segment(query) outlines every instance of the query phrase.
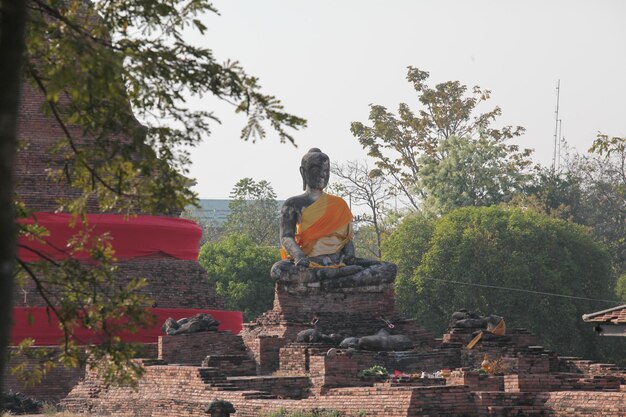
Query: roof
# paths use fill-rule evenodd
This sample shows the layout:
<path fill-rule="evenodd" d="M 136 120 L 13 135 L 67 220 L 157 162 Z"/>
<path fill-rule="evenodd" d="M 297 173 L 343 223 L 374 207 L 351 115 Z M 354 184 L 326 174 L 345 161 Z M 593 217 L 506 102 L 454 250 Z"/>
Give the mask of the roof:
<path fill-rule="evenodd" d="M 626 305 L 622 305 L 613 308 L 592 313 L 588 314 L 584 314 L 582 317 L 585 322 L 601 323 L 622 324 L 626 324 Z"/>

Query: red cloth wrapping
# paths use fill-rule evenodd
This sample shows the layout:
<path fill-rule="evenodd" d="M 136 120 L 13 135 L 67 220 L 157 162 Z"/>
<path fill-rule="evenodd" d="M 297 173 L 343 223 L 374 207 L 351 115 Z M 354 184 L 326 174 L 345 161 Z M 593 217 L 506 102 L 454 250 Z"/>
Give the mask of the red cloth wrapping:
<path fill-rule="evenodd" d="M 45 307 L 25 307 L 13 309 L 13 319 L 14 323 L 11 334 L 11 345 L 16 345 L 26 338 L 34 338 L 36 346 L 49 346 L 59 344 L 63 337 L 63 333 L 60 329 L 56 318 L 52 313 L 49 320 Z M 156 343 L 159 337 L 166 334 L 160 329 L 167 318 L 171 317 L 177 320 L 186 317 L 190 317 L 200 313 L 207 313 L 220 322 L 219 330 L 228 330 L 237 335 L 241 331 L 243 320 L 242 313 L 238 311 L 208 310 L 200 309 L 180 309 L 152 308 L 152 313 L 156 316 L 155 325 L 147 329 L 141 329 L 136 333 L 128 333 L 120 334 L 121 339 L 126 342 Z M 81 345 L 102 342 L 101 335 L 94 334 L 91 330 L 83 328 L 77 328 L 74 333 L 76 342 Z"/>
<path fill-rule="evenodd" d="M 107 232 L 110 236 L 116 259 L 123 260 L 160 253 L 184 260 L 198 260 L 199 243 L 202 233 L 201 228 L 193 221 L 179 218 L 152 216 L 127 217 L 113 214 L 88 214 L 87 219 L 89 227 L 93 229 L 92 236 L 97 236 Z M 66 252 L 66 246 L 69 239 L 82 229 L 82 223 L 78 221 L 75 227 L 70 227 L 71 215 L 40 212 L 33 215 L 40 225 L 48 229 L 50 235 L 43 238 L 48 244 L 24 237 L 19 237 L 18 258 L 26 262 L 35 262 L 40 260 L 39 255 L 28 248 L 38 251 L 53 259 L 58 260 L 71 258 L 84 260 L 89 259 L 89 254 L 85 252 L 70 254 Z M 24 223 L 32 223 L 33 219 L 20 219 Z"/>

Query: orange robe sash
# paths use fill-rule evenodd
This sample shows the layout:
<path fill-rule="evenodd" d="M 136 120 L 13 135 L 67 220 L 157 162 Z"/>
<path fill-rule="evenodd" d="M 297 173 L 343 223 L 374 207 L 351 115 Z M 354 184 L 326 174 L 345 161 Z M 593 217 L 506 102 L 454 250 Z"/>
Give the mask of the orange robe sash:
<path fill-rule="evenodd" d="M 353 216 L 346 202 L 340 197 L 335 196 L 324 193 L 319 199 L 302 211 L 301 221 L 297 224 L 296 229 L 295 241 L 302 249 L 304 253 L 308 256 L 319 239 L 331 235 L 341 228 L 347 226 L 351 223 Z M 349 241 L 350 237 L 348 232 L 345 239 L 344 245 Z M 283 255 L 283 260 L 287 257 Z"/>

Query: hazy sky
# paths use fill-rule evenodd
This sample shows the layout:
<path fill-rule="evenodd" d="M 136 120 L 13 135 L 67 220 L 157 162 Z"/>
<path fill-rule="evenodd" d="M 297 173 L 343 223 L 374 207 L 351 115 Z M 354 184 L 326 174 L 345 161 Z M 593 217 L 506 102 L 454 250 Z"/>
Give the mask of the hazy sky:
<path fill-rule="evenodd" d="M 504 113 L 495 126 L 510 124 L 524 126 L 528 131 L 518 142 L 522 147 L 533 148 L 535 161 L 550 165 L 552 157 L 557 79 L 561 84 L 560 114 L 563 135 L 571 147 L 585 152 L 599 131 L 612 135 L 626 135 L 626 0 L 511 1 L 438 0 L 434 1 L 296 0 L 220 0 L 214 2 L 221 14 L 203 19 L 209 28 L 203 37 L 192 40 L 212 49 L 219 60 L 238 60 L 249 73 L 259 77 L 264 91 L 280 98 L 288 111 L 308 119 L 308 128 L 295 134 L 298 147 L 280 143 L 276 135 L 268 128 L 269 137 L 255 144 L 241 141 L 238 134 L 246 119 L 234 115 L 231 108 L 210 98 L 194 101 L 195 106 L 215 111 L 222 120 L 203 144 L 192 150 L 193 164 L 190 175 L 197 180 L 196 190 L 202 198 L 227 198 L 235 182 L 244 177 L 269 180 L 281 199 L 302 192 L 298 169 L 300 158 L 310 147 L 319 147 L 335 161 L 362 159 L 367 155 L 349 131 L 351 121 L 367 122 L 370 103 L 383 105 L 394 112 L 401 101 L 417 109 L 417 96 L 405 78 L 407 65 L 430 71 L 429 85 L 456 79 L 469 86 L 478 85 L 492 91 L 492 98 L 483 110 L 499 105 Z"/>

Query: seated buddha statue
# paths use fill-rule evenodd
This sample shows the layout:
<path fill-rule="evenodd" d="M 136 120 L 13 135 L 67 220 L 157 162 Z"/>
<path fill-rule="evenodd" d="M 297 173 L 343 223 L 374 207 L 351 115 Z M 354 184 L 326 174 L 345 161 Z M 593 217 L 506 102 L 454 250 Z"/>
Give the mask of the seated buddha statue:
<path fill-rule="evenodd" d="M 301 162 L 300 171 L 303 181 L 304 193 L 286 200 L 281 209 L 280 237 L 282 248 L 281 252 L 282 258 L 292 260 L 296 266 L 315 268 L 335 268 L 353 264 L 355 259 L 355 251 L 352 241 L 352 220 L 353 216 L 347 204 L 342 198 L 325 193 L 324 189 L 328 184 L 330 173 L 330 158 L 318 148 L 312 148 L 303 157 Z"/>
<path fill-rule="evenodd" d="M 396 266 L 390 263 L 355 257 L 355 249 L 352 239 L 352 214 L 348 205 L 342 198 L 325 193 L 324 188 L 328 185 L 330 174 L 330 158 L 318 148 L 312 148 L 302 158 L 300 172 L 303 182 L 304 193 L 287 199 L 281 208 L 280 229 L 281 253 L 283 260 L 275 263 L 270 274 L 274 280 L 282 283 L 284 289 L 293 293 L 307 293 L 319 283 L 319 287 L 323 291 L 349 287 L 369 288 L 373 291 L 380 291 L 379 286 L 393 283 L 396 273 Z"/>

